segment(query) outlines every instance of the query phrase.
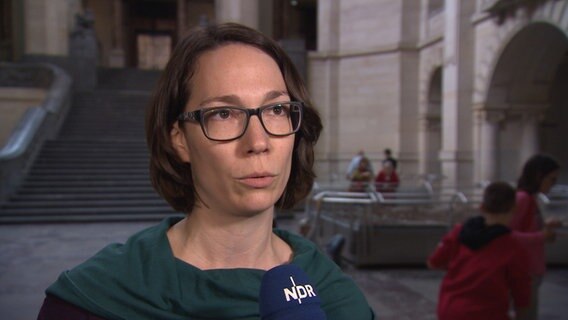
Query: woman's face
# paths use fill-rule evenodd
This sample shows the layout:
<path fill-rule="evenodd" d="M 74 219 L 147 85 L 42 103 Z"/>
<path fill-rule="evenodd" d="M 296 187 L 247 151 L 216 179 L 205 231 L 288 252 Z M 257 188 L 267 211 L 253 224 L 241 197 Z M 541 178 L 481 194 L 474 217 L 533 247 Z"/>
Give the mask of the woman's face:
<path fill-rule="evenodd" d="M 182 160 L 191 163 L 194 185 L 201 201 L 197 204 L 218 212 L 241 216 L 250 216 L 272 210 L 274 204 L 282 194 L 290 176 L 294 139 L 294 135 L 282 137 L 270 136 L 263 128 L 257 116 L 252 116 L 245 134 L 239 139 L 227 142 L 212 141 L 205 137 L 199 124 L 192 122 L 186 122 L 184 128 L 179 128 L 176 123 L 172 132 L 172 142 Z M 194 76 L 191 81 L 191 96 L 184 111 L 193 111 L 202 108 L 224 106 L 239 106 L 249 108 L 257 108 L 271 103 L 291 101 L 283 77 L 275 61 L 259 49 L 241 44 L 229 44 L 205 53 L 198 59 Z"/>
<path fill-rule="evenodd" d="M 551 189 L 556 183 L 559 176 L 559 170 L 555 170 L 544 176 L 541 182 L 539 192 L 544 193 L 544 194 L 548 193 Z"/>

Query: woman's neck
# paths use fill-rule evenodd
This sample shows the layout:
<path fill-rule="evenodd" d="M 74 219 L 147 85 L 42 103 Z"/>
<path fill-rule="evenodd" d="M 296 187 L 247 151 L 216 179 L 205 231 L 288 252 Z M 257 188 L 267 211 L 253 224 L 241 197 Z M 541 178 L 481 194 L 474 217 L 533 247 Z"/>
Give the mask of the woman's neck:
<path fill-rule="evenodd" d="M 286 262 L 290 259 L 292 252 L 291 248 L 281 239 L 272 233 L 272 212 L 267 212 L 251 217 L 222 217 L 203 210 L 196 210 L 187 217 L 172 227 L 168 232 L 168 238 L 175 257 L 195 266 L 200 269 L 250 268 L 267 270 L 275 266 Z"/>

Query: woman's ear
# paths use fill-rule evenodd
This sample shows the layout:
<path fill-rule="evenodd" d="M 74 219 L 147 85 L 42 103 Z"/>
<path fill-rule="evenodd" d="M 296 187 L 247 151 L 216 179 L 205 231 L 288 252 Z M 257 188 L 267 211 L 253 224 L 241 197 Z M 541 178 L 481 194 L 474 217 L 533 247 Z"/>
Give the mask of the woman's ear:
<path fill-rule="evenodd" d="M 185 135 L 183 131 L 179 126 L 178 122 L 175 122 L 170 133 L 170 140 L 173 148 L 182 162 L 190 163 L 190 155 Z"/>

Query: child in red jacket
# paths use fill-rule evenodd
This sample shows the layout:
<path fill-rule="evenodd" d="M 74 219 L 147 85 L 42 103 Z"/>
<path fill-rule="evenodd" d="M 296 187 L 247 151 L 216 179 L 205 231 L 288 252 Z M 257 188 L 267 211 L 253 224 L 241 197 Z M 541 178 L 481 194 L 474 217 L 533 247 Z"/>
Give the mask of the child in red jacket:
<path fill-rule="evenodd" d="M 515 190 L 506 182 L 493 182 L 485 189 L 481 207 L 482 215 L 470 218 L 462 225 L 458 225 L 445 236 L 435 251 L 428 259 L 428 267 L 447 270 L 441 285 L 438 304 L 438 319 L 482 320 L 508 320 L 511 299 L 515 307 L 517 320 L 523 312 L 523 308 L 529 305 L 531 280 L 528 268 L 528 259 L 526 251 L 507 227 L 515 209 Z"/>

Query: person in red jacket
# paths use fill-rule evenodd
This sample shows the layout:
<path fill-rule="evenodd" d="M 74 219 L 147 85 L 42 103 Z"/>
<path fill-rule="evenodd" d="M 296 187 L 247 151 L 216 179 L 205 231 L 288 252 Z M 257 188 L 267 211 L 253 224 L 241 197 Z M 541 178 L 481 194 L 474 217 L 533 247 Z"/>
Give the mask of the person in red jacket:
<path fill-rule="evenodd" d="M 445 236 L 426 263 L 431 268 L 447 270 L 441 285 L 437 311 L 439 320 L 508 320 L 511 300 L 516 311 L 516 319 L 520 319 L 530 301 L 530 284 L 531 280 L 527 264 L 528 259 L 526 251 L 507 226 L 513 214 L 515 205 L 515 189 L 505 182 L 493 182 L 485 189 L 481 207 L 482 215 L 470 218 L 462 225 L 458 225 Z"/>
<path fill-rule="evenodd" d="M 378 174 L 375 179 L 375 187 L 378 192 L 394 192 L 398 186 L 400 181 L 398 176 L 396 172 L 396 169 L 392 161 L 384 161 L 382 169 Z"/>
<path fill-rule="evenodd" d="M 538 207 L 536 197 L 538 193 L 548 193 L 558 178 L 560 167 L 557 161 L 549 155 L 542 154 L 538 154 L 533 156 L 525 163 L 517 184 L 516 203 L 517 209 L 511 221 L 510 225 L 511 229 L 518 231 L 517 236 L 524 246 L 528 249 L 529 259 L 529 266 L 533 284 L 531 292 L 531 304 L 528 310 L 527 320 L 531 320 L 538 319 L 538 302 L 539 288 L 546 268 L 545 251 L 545 243 L 550 242 L 554 242 L 556 235 L 555 229 L 562 224 L 559 220 L 551 219 L 545 221 Z"/>

